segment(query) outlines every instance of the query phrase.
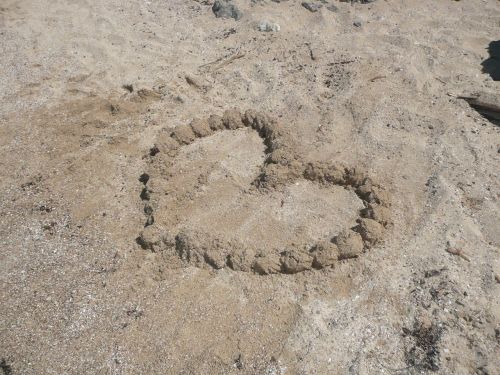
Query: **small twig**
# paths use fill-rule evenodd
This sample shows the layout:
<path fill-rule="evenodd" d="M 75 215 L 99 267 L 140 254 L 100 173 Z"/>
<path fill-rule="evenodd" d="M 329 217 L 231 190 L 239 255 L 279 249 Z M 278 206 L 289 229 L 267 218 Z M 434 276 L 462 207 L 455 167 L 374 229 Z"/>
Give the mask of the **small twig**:
<path fill-rule="evenodd" d="M 347 64 L 355 62 L 357 60 L 341 60 L 343 61 L 333 62 L 328 64 L 328 65 L 332 65 Z"/>
<path fill-rule="evenodd" d="M 201 68 L 215 64 L 223 60 L 223 57 L 220 58 L 214 61 L 200 65 L 199 69 L 200 68 Z"/>
<path fill-rule="evenodd" d="M 460 249 L 453 247 L 447 247 L 446 250 L 450 254 L 458 256 L 469 262 L 470 262 L 470 258 L 464 253 L 462 249 Z"/>
<path fill-rule="evenodd" d="M 316 56 L 315 56 L 311 47 L 309 43 L 305 43 L 308 48 L 310 57 L 312 61 L 316 60 Z"/>
<path fill-rule="evenodd" d="M 245 53 L 238 53 L 236 54 L 231 56 L 224 61 L 221 60 L 225 59 L 223 57 L 216 60 L 212 62 L 201 65 L 199 68 L 201 68 L 213 65 L 219 63 L 219 64 L 211 70 L 215 70 L 214 71 L 219 69 L 229 64 L 233 61 L 241 58 L 245 56 Z"/>
<path fill-rule="evenodd" d="M 368 81 L 373 82 L 377 80 L 387 78 L 387 77 L 383 75 L 380 75 L 376 76 L 370 79 L 370 80 Z"/>
<path fill-rule="evenodd" d="M 243 53 L 239 53 L 237 54 L 232 56 L 225 61 L 224 61 L 214 68 L 214 70 L 217 70 L 229 64 L 235 60 L 239 59 L 245 56 L 245 54 Z"/>

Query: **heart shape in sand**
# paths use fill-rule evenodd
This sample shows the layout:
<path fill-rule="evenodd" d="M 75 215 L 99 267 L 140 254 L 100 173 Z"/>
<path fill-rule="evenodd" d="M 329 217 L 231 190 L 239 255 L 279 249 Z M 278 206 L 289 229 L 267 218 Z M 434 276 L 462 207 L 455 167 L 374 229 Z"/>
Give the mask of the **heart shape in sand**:
<path fill-rule="evenodd" d="M 228 267 L 233 270 L 262 274 L 283 273 L 291 274 L 308 270 L 334 266 L 339 260 L 357 257 L 380 241 L 390 221 L 389 201 L 387 192 L 364 173 L 355 168 L 348 168 L 337 163 L 326 163 L 304 161 L 296 152 L 295 142 L 289 131 L 269 116 L 252 110 L 242 113 L 235 109 L 224 111 L 223 116 L 212 115 L 207 119 L 194 121 L 190 124 L 178 126 L 164 139 L 152 148 L 150 152 L 152 170 L 140 176 L 140 180 L 144 186 L 140 196 L 145 205 L 146 224 L 136 241 L 145 249 L 160 253 L 169 260 L 169 265 L 183 265 L 217 269 Z M 171 192 L 153 184 L 155 175 L 160 175 L 168 184 L 168 175 L 175 166 L 175 159 L 182 147 L 192 144 L 196 139 L 210 137 L 221 131 L 238 131 L 243 128 L 252 129 L 263 140 L 265 157 L 257 177 L 253 181 L 246 194 L 258 194 L 255 199 L 260 199 L 302 181 L 332 190 L 341 188 L 354 194 L 361 203 L 361 207 L 357 212 L 357 224 L 325 240 L 303 243 L 296 241 L 276 247 L 255 246 L 238 238 L 230 238 L 196 228 L 170 228 L 167 220 L 155 221 L 159 204 L 155 197 L 174 196 L 172 202 L 182 201 L 179 210 L 172 208 L 173 204 L 161 207 L 162 211 L 170 209 L 169 216 L 180 215 L 192 197 L 185 197 L 181 188 Z"/>

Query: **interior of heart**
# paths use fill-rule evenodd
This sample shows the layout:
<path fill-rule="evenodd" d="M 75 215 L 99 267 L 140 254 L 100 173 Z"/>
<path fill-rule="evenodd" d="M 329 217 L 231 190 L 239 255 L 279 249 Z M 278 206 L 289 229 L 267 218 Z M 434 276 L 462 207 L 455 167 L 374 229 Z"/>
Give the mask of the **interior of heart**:
<path fill-rule="evenodd" d="M 208 137 L 198 139 L 189 145 L 183 147 L 172 161 L 167 175 L 157 176 L 152 180 L 155 202 L 155 223 L 176 233 L 185 229 L 207 233 L 224 240 L 236 240 L 256 248 L 269 251 L 292 244 L 305 247 L 317 241 L 330 238 L 346 228 L 353 227 L 364 203 L 351 191 L 339 185 L 323 186 L 311 181 L 299 179 L 280 189 L 257 190 L 252 184 L 259 175 L 266 157 L 263 139 L 249 127 L 236 130 L 218 132 Z"/>

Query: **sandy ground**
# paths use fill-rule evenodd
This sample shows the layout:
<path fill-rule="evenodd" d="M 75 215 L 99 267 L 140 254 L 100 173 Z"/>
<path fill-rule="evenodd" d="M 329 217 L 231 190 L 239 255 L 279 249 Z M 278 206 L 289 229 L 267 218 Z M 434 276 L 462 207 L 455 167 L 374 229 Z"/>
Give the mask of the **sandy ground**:
<path fill-rule="evenodd" d="M 215 18 L 209 1 L 173 0 L 81 0 L 63 1 L 3 0 L 0 4 L 0 294 L 0 373 L 6 374 L 500 374 L 500 307 L 499 128 L 456 96 L 479 91 L 499 93 L 500 83 L 481 70 L 491 42 L 500 39 L 500 2 L 496 0 L 381 0 L 368 4 L 328 1 L 339 9 L 310 12 L 299 1 L 233 0 L 243 14 L 241 20 Z M 374 244 L 365 245 L 355 258 L 335 260 L 322 267 L 310 266 L 316 244 L 326 242 L 358 224 L 363 206 L 383 206 L 386 220 Z M 233 108 L 242 113 L 256 111 L 281 129 L 275 138 L 254 130 L 256 123 L 234 130 L 221 130 L 179 145 L 171 140 L 195 119 L 202 122 Z M 347 171 L 360 171 L 388 197 L 382 201 L 358 193 L 362 183 L 311 178 L 299 168 L 307 165 L 340 165 Z M 261 32 L 256 28 L 262 19 L 280 24 L 280 32 Z M 242 260 L 250 247 L 253 255 L 236 267 L 230 252 L 237 248 Z M 273 184 L 274 165 L 286 176 Z M 270 148 L 287 151 L 276 165 L 269 161 L 282 155 Z M 157 236 L 144 246 L 145 230 Z"/>

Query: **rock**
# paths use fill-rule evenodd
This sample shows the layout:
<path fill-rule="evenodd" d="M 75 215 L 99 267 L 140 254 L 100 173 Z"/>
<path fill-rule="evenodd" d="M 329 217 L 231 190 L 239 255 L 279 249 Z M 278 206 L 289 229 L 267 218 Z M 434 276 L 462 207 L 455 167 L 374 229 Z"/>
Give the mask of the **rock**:
<path fill-rule="evenodd" d="M 145 185 L 146 185 L 150 178 L 149 174 L 145 173 L 144 173 L 139 177 L 139 181 Z"/>
<path fill-rule="evenodd" d="M 339 252 L 339 259 L 346 259 L 353 258 L 359 256 L 362 252 L 364 247 L 363 240 L 360 234 L 351 230 L 346 230 L 334 238 L 334 241 L 338 248 Z"/>
<path fill-rule="evenodd" d="M 140 196 L 141 200 L 145 201 L 149 201 L 151 197 L 151 192 L 147 186 L 145 186 L 142 190 Z"/>
<path fill-rule="evenodd" d="M 228 130 L 233 130 L 244 127 L 244 123 L 243 123 L 240 111 L 236 109 L 229 109 L 231 110 L 226 110 L 223 115 L 222 120 L 225 128 L 230 129 Z"/>
<path fill-rule="evenodd" d="M 316 269 L 320 269 L 333 266 L 337 262 L 339 258 L 339 250 L 337 246 L 329 241 L 322 241 L 314 246 L 310 253 L 313 257 L 313 262 L 312 266 Z"/>
<path fill-rule="evenodd" d="M 320 9 L 322 8 L 322 4 L 318 4 L 309 2 L 302 2 L 302 6 L 311 12 L 316 12 Z"/>
<path fill-rule="evenodd" d="M 212 133 L 212 129 L 210 127 L 209 122 L 205 120 L 196 119 L 192 121 L 191 126 L 192 129 L 194 134 L 198 137 L 205 137 L 211 134 Z"/>
<path fill-rule="evenodd" d="M 362 22 L 358 20 L 356 21 L 352 24 L 356 27 L 360 27 L 362 26 Z"/>
<path fill-rule="evenodd" d="M 372 246 L 379 242 L 382 237 L 384 229 L 382 225 L 376 221 L 372 219 L 367 218 L 359 219 L 359 225 L 355 229 L 361 236 L 367 245 Z"/>
<path fill-rule="evenodd" d="M 217 18 L 232 18 L 236 20 L 241 19 L 242 15 L 241 11 L 233 4 L 232 4 L 231 0 L 216 0 L 212 6 L 212 10 Z"/>
<path fill-rule="evenodd" d="M 329 11 L 333 12 L 337 12 L 338 10 L 338 9 L 335 5 L 331 4 L 329 5 L 326 6 L 326 7 Z"/>
<path fill-rule="evenodd" d="M 266 32 L 276 32 L 280 31 L 280 25 L 276 23 L 271 22 L 264 20 L 260 22 L 259 21 L 258 27 L 257 27 L 259 31 Z"/>
<path fill-rule="evenodd" d="M 187 125 L 180 125 L 175 128 L 171 134 L 171 137 L 181 144 L 188 144 L 192 143 L 195 139 L 196 138 L 191 126 Z"/>

